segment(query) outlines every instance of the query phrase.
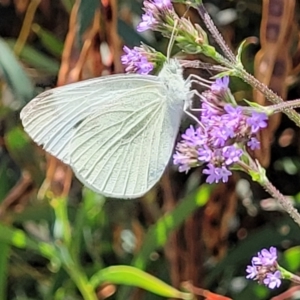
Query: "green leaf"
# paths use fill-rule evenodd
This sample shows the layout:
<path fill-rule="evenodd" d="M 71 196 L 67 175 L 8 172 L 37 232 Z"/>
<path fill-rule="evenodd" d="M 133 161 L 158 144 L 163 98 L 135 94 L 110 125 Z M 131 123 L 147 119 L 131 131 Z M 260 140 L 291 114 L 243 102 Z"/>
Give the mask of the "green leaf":
<path fill-rule="evenodd" d="M 37 24 L 33 24 L 32 26 L 32 30 L 36 33 L 44 47 L 52 54 L 55 56 L 60 57 L 62 53 L 64 45 L 62 41 L 58 40 L 50 31 L 44 29 L 40 26 Z"/>
<path fill-rule="evenodd" d="M 7 172 L 8 169 L 10 169 L 12 161 L 10 156 L 9 156 L 7 152 L 2 152 L 4 153 L 1 153 L 0 175 L 0 202 L 2 201 L 9 191 L 14 185 L 17 179 L 16 174 L 11 172 Z M 18 174 L 17 176 L 18 178 L 20 174 Z"/>
<path fill-rule="evenodd" d="M 237 61 L 240 66 L 243 67 L 242 58 L 243 55 L 246 49 L 249 45 L 253 43 L 253 40 L 251 39 L 246 39 L 242 41 L 238 48 L 237 55 Z"/>
<path fill-rule="evenodd" d="M 148 41 L 135 31 L 132 27 L 122 20 L 120 19 L 118 19 L 118 33 L 122 39 L 123 39 L 125 44 L 129 47 L 138 46 L 142 43 L 146 44 L 157 49 L 158 51 L 158 47 L 154 47 L 154 45 Z"/>
<path fill-rule="evenodd" d="M 292 272 L 296 272 L 300 267 L 300 259 L 299 261 L 300 253 L 300 246 L 295 246 L 297 247 L 293 247 L 285 251 L 284 254 L 285 265 L 288 270 Z"/>
<path fill-rule="evenodd" d="M 107 282 L 116 284 L 120 284 L 138 287 L 144 289 L 153 293 L 164 297 L 184 299 L 193 299 L 192 295 L 188 293 L 183 293 L 169 285 L 165 283 L 159 279 L 143 271 L 133 267 L 129 266 L 119 265 L 121 266 L 113 266 L 103 269 L 92 276 L 90 280 L 90 284 L 96 289 L 100 284 Z"/>
<path fill-rule="evenodd" d="M 26 170 L 30 172 L 32 178 L 36 184 L 40 185 L 44 177 L 43 173 L 40 169 L 40 161 L 41 157 L 37 153 L 36 148 L 33 144 L 31 140 L 25 132 L 19 127 L 15 126 L 10 130 L 6 133 L 4 137 L 8 152 L 15 162 L 22 170 Z"/>
<path fill-rule="evenodd" d="M 28 45 L 25 45 L 22 50 L 20 54 L 20 57 L 26 64 L 50 75 L 57 75 L 60 66 L 58 62 L 55 60 L 47 56 L 36 50 L 32 47 Z M 15 39 L 7 39 L 6 41 L 10 48 L 13 48 L 15 44 Z"/>
<path fill-rule="evenodd" d="M 1 37 L 0 40 L 0 72 L 9 86 L 11 90 L 20 102 L 20 107 L 26 104 L 30 100 L 34 97 L 35 93 L 35 88 L 31 81 L 27 75 L 24 71 L 17 59 L 8 45 Z"/>
<path fill-rule="evenodd" d="M 10 245 L 4 244 L 5 243 L 0 243 L 0 254 L 1 252 L 0 259 L 0 299 L 7 299 L 6 292 L 6 287 L 8 275 L 8 267 L 9 259 Z"/>

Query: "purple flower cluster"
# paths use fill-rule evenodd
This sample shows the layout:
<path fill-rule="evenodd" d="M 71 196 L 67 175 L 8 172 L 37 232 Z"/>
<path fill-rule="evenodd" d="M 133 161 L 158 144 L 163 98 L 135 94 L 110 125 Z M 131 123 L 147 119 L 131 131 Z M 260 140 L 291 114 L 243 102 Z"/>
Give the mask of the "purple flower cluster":
<path fill-rule="evenodd" d="M 265 285 L 271 289 L 278 288 L 281 284 L 281 280 L 282 276 L 280 271 L 278 270 L 277 259 L 277 249 L 274 247 L 270 247 L 270 250 L 262 249 L 257 256 L 252 257 L 252 264 L 247 266 L 246 272 L 249 274 L 245 277 L 248 279 L 252 279 L 257 281 L 261 284 Z"/>
<path fill-rule="evenodd" d="M 124 70 L 128 73 L 132 73 L 147 74 L 152 71 L 154 67 L 153 63 L 148 61 L 148 54 L 146 50 L 142 47 L 135 47 L 131 49 L 124 45 L 123 49 L 126 54 L 124 54 L 121 58 L 121 60 L 122 64 L 126 65 L 126 70 Z"/>
<path fill-rule="evenodd" d="M 200 126 L 196 127 L 190 126 L 182 136 L 182 141 L 177 144 L 176 151 L 173 157 L 174 164 L 179 166 L 179 172 L 187 172 L 190 168 L 206 163 L 207 167 L 202 172 L 207 175 L 206 181 L 209 183 L 227 182 L 229 176 L 233 173 L 228 169 L 241 160 L 246 145 L 252 150 L 259 148 L 260 144 L 255 136 L 259 130 L 267 126 L 267 115 L 250 108 L 244 109 L 240 106 L 233 104 L 228 104 L 228 99 L 234 99 L 228 87 L 229 81 L 228 76 L 215 81 L 208 90 L 201 94 L 201 100 L 202 104 L 201 111 L 201 115 L 199 120 Z"/>
<path fill-rule="evenodd" d="M 149 29 L 154 30 L 158 30 L 158 27 L 162 25 L 166 16 L 169 12 L 173 10 L 172 4 L 170 0 L 145 0 L 143 4 L 144 4 L 144 8 L 142 9 L 146 12 L 142 15 L 142 20 L 137 27 L 137 31 L 142 32 Z"/>

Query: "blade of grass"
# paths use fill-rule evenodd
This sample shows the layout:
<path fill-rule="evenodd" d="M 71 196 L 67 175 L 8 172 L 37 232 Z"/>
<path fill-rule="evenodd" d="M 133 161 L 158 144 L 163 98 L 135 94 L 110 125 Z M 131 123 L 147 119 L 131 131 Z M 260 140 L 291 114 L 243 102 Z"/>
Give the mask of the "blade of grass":
<path fill-rule="evenodd" d="M 35 68 L 50 75 L 57 75 L 59 68 L 59 63 L 55 60 L 47 56 L 36 50 L 32 47 L 28 45 L 25 45 L 20 53 L 20 59 L 30 66 Z M 16 41 L 15 39 L 6 39 L 6 41 L 9 46 L 9 47 L 13 49 Z"/>
<path fill-rule="evenodd" d="M 17 59 L 8 45 L 4 40 L 0 38 L 0 75 L 1 71 L 4 78 L 11 90 L 20 102 L 20 107 L 26 104 L 29 100 L 33 98 L 35 94 L 35 88 L 30 79 L 24 71 Z"/>
<path fill-rule="evenodd" d="M 0 243 L 0 254 L 1 252 L 0 259 L 0 299 L 7 299 L 6 293 L 6 289 L 8 273 L 8 265 L 9 259 L 10 245 L 2 243 Z"/>
<path fill-rule="evenodd" d="M 120 265 L 118 266 L 112 266 L 101 270 L 95 274 L 91 277 L 90 282 L 93 288 L 97 288 L 100 284 L 108 282 L 110 283 L 127 285 L 142 288 L 155 294 L 165 297 L 171 298 L 188 299 L 192 299 L 192 295 L 188 293 L 184 293 L 176 289 L 157 278 L 145 272 L 133 267 L 129 266 Z"/>

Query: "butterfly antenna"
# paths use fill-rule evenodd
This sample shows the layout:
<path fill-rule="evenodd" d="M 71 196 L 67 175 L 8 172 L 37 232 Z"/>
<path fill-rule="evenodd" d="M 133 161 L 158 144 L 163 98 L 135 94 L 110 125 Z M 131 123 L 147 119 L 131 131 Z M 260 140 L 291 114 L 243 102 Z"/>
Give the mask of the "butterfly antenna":
<path fill-rule="evenodd" d="M 176 34 L 175 33 L 178 22 L 177 18 L 174 23 L 174 25 L 170 39 L 167 50 L 167 60 L 169 60 L 171 56 L 171 54 L 172 48 L 175 42 L 175 38 Z"/>

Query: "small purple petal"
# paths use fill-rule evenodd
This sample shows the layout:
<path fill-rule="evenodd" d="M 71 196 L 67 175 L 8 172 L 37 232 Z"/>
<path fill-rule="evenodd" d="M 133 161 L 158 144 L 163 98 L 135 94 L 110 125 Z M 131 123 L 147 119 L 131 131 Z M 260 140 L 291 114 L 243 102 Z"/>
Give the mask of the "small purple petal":
<path fill-rule="evenodd" d="M 265 113 L 253 112 L 251 116 L 252 117 L 248 117 L 247 122 L 247 123 L 251 128 L 252 133 L 255 133 L 261 129 L 267 127 L 267 122 L 268 118 L 266 114 Z"/>
<path fill-rule="evenodd" d="M 203 169 L 203 174 L 207 174 L 208 176 L 206 180 L 206 182 L 211 184 L 215 182 L 216 183 L 218 183 L 221 179 L 223 183 L 224 183 L 228 181 L 228 177 L 233 174 L 232 173 L 232 172 L 227 169 L 227 168 L 223 166 L 220 168 L 221 167 L 216 167 L 211 164 L 209 164 L 207 165 L 208 169 Z"/>
<path fill-rule="evenodd" d="M 146 31 L 146 30 L 150 29 L 154 28 L 152 27 L 158 23 L 156 19 L 154 18 L 153 14 L 149 11 L 146 12 L 146 13 L 142 15 L 142 20 L 137 27 L 137 31 L 140 32 Z"/>
<path fill-rule="evenodd" d="M 263 283 L 271 289 L 274 289 L 276 287 L 278 288 L 281 284 L 281 273 L 278 269 L 276 272 L 272 274 L 273 273 L 268 273 L 266 278 L 263 281 Z"/>
<path fill-rule="evenodd" d="M 252 150 L 259 149 L 260 147 L 260 143 L 256 138 L 252 137 L 247 143 L 247 146 Z"/>
<path fill-rule="evenodd" d="M 153 63 L 148 61 L 147 56 L 147 52 L 143 49 L 138 47 L 134 47 L 134 49 L 131 49 L 124 45 L 123 49 L 125 53 L 121 58 L 121 60 L 122 64 L 126 65 L 126 72 L 143 74 L 147 74 L 153 70 L 154 69 L 154 65 Z"/>
<path fill-rule="evenodd" d="M 173 156 L 173 161 L 174 165 L 178 165 L 179 166 L 178 169 L 179 172 L 186 172 L 190 169 L 189 162 L 189 158 L 182 154 L 178 152 L 176 152 Z"/>
<path fill-rule="evenodd" d="M 193 147 L 202 145 L 206 143 L 206 134 L 202 132 L 202 129 L 200 128 L 195 129 L 195 127 L 191 125 L 190 126 L 188 129 L 186 129 L 185 133 L 181 135 L 182 138 L 188 146 Z"/>
<path fill-rule="evenodd" d="M 121 56 L 121 60 L 122 64 L 126 65 L 131 63 L 134 60 L 136 60 L 137 56 L 140 56 L 140 53 L 134 49 L 130 49 L 129 47 L 125 46 L 124 45 L 123 50 L 126 54 L 125 54 Z"/>
<path fill-rule="evenodd" d="M 260 253 L 259 253 L 261 261 L 261 264 L 264 266 L 270 266 L 274 264 L 274 263 L 277 259 L 277 249 L 274 247 L 270 247 L 270 250 L 264 249 L 262 249 Z"/>
<path fill-rule="evenodd" d="M 224 183 L 228 182 L 228 178 L 231 174 L 232 176 L 232 172 L 228 170 L 225 166 L 222 166 L 219 171 L 220 181 L 221 179 L 223 183 Z"/>
<path fill-rule="evenodd" d="M 172 8 L 172 4 L 170 0 L 153 0 L 153 2 L 156 6 L 157 7 L 160 9 L 167 8 L 165 9 L 170 9 Z"/>
<path fill-rule="evenodd" d="M 213 93 L 219 94 L 224 92 L 228 89 L 229 81 L 229 77 L 227 76 L 222 77 L 224 78 L 217 78 L 213 84 L 212 84 L 210 88 Z"/>
<path fill-rule="evenodd" d="M 230 165 L 238 161 L 240 161 L 239 160 L 243 153 L 242 149 L 238 149 L 234 146 L 227 146 L 223 148 L 223 155 L 226 160 L 225 159 L 225 164 L 228 165 Z"/>
<path fill-rule="evenodd" d="M 154 66 L 150 61 L 149 63 L 146 57 L 142 57 L 140 60 L 140 61 L 137 65 L 137 73 L 142 74 L 147 74 L 151 72 L 153 70 Z"/>
<path fill-rule="evenodd" d="M 206 182 L 211 184 L 215 182 L 218 182 L 219 180 L 219 178 L 218 169 L 213 166 L 212 164 L 209 164 L 207 165 L 208 169 L 204 169 L 202 173 L 208 175 L 207 180 L 206 178 Z"/>
<path fill-rule="evenodd" d="M 198 160 L 202 162 L 209 162 L 212 158 L 213 152 L 211 151 L 212 150 L 206 147 L 203 147 L 198 150 Z"/>
<path fill-rule="evenodd" d="M 257 275 L 258 271 L 257 273 L 257 268 L 255 266 L 251 265 L 252 266 L 248 265 L 246 271 L 248 273 L 250 273 L 245 277 L 248 279 L 254 279 Z"/>
<path fill-rule="evenodd" d="M 224 107 L 224 109 L 227 113 L 229 115 L 234 118 L 241 116 L 242 112 L 242 108 L 239 106 L 235 107 L 230 104 L 226 104 Z"/>

